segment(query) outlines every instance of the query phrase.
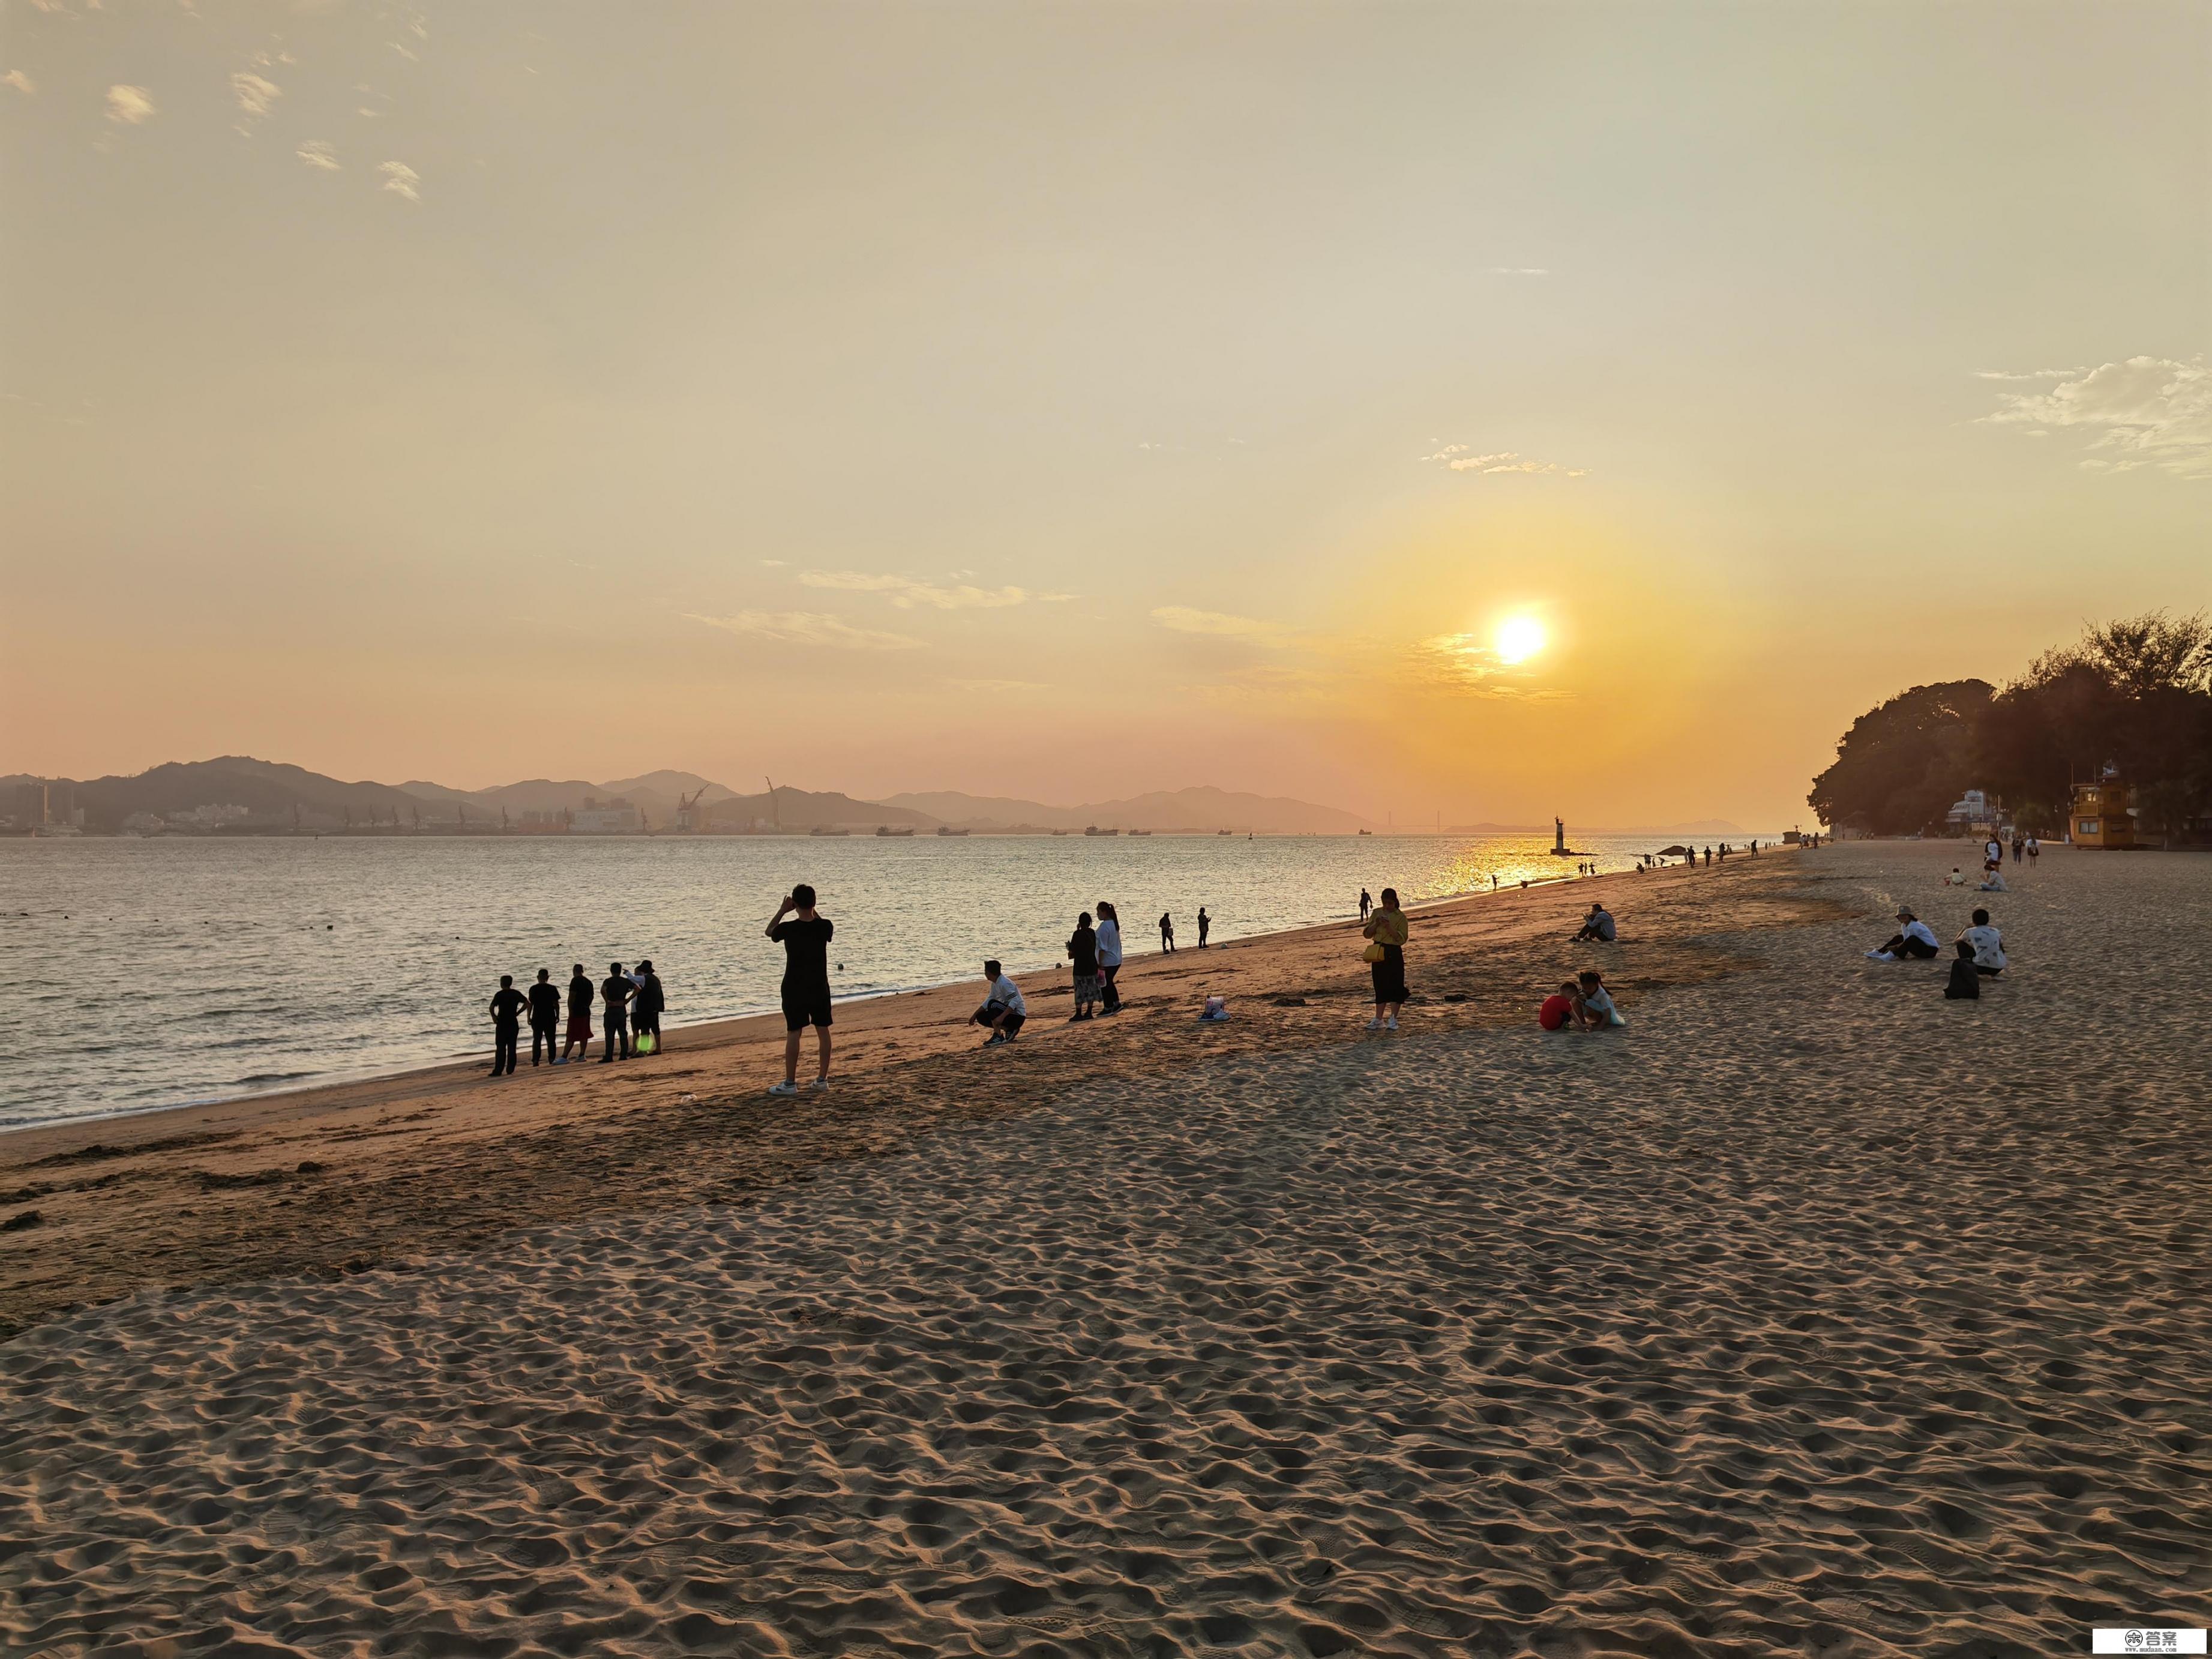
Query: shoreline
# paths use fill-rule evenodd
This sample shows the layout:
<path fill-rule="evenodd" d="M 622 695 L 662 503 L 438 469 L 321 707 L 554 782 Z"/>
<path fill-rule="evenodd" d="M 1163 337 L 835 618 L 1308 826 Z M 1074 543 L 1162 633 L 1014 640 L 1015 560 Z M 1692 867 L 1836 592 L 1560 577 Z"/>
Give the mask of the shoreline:
<path fill-rule="evenodd" d="M 671 1047 L 642 1061 L 530 1068 L 495 1081 L 477 1058 L 386 1076 L 202 1105 L 25 1127 L 0 1139 L 0 1340 L 63 1310 L 157 1285 L 354 1272 L 396 1257 L 474 1246 L 517 1227 L 731 1200 L 804 1179 L 825 1165 L 902 1149 L 945 1127 L 1017 1116 L 1089 1085 L 1181 1075 L 1212 1057 L 1336 1050 L 1360 1042 L 1372 1004 L 1355 920 L 1131 958 L 1122 977 L 1126 1012 L 1078 1027 L 1065 1024 L 1068 975 L 1031 977 L 1032 1020 L 1017 1043 L 985 1052 L 967 1023 L 978 988 L 969 981 L 840 1004 L 832 1088 L 787 1100 L 764 1093 L 781 1072 L 783 1021 L 774 1012 L 672 1029 Z M 1715 866 L 1560 881 L 1413 908 L 1407 1034 L 1525 1024 L 1548 985 L 1579 966 L 1599 963 L 1626 1010 L 1652 989 L 1720 978 L 1757 964 L 1709 936 L 1802 923 L 1832 908 L 1805 894 L 1803 861 L 1778 855 Z M 1623 919 L 1620 944 L 1576 947 L 1567 939 L 1596 893 Z M 1205 994 L 1226 995 L 1232 1019 L 1210 1027 L 1194 1018 Z M 802 1079 L 812 1072 L 812 1040 L 802 1049 Z"/>
<path fill-rule="evenodd" d="M 91 1126 L 175 1112 L 204 1111 L 262 1103 L 276 1103 L 330 1091 L 366 1088 L 451 1073 L 459 1079 L 472 1066 L 481 1071 L 481 1052 L 406 1061 L 392 1066 L 321 1074 L 269 1089 L 212 1095 L 187 1100 L 123 1106 L 76 1116 L 36 1119 L 0 1125 L 0 1151 L 4 1151 L 12 1137 L 76 1126 Z M 1504 897 L 1509 893 L 1635 876 L 1632 869 L 1584 878 L 1562 874 L 1492 890 L 1471 890 L 1420 901 L 1402 907 L 1410 916 L 1445 906 Z M 727 1028 L 779 1017 L 781 1009 L 772 1006 L 707 1017 L 692 1023 L 665 1022 L 665 1034 L 698 1034 L 719 1042 Z M 856 993 L 833 998 L 833 1006 L 840 1010 L 893 998 L 924 995 L 969 981 L 963 977 Z M 1212 949 L 1290 939 L 1357 920 L 1349 916 L 1219 939 Z M 1009 965 L 1017 978 L 1058 974 L 1066 970 L 1065 963 L 1042 966 Z M 1676 866 L 1665 873 L 1688 874 Z"/>

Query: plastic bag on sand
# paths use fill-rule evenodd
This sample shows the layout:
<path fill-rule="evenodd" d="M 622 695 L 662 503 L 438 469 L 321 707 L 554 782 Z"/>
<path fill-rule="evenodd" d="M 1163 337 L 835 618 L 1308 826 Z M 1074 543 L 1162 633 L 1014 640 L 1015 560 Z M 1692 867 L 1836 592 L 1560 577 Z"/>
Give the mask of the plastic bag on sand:
<path fill-rule="evenodd" d="M 1229 1017 L 1224 997 L 1217 995 L 1206 997 L 1203 1011 L 1198 1017 L 1201 1022 L 1217 1023 L 1227 1020 Z"/>

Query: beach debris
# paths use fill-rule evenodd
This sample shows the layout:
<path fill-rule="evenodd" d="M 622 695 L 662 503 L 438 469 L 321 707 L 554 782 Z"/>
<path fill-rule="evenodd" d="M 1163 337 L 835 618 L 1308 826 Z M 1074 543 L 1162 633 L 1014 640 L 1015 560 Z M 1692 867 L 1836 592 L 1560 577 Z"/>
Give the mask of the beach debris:
<path fill-rule="evenodd" d="M 1224 996 L 1211 995 L 1206 999 L 1204 1006 L 1198 1018 L 1202 1023 L 1218 1023 L 1226 1021 L 1230 1017 Z"/>
<path fill-rule="evenodd" d="M 324 1164 L 312 1159 L 300 1161 L 296 1167 L 295 1173 L 301 1175 L 312 1175 L 323 1172 L 326 1167 Z"/>
<path fill-rule="evenodd" d="M 43 1224 L 43 1216 L 40 1211 L 33 1209 L 21 1212 L 0 1222 L 0 1233 L 20 1231 Z"/>

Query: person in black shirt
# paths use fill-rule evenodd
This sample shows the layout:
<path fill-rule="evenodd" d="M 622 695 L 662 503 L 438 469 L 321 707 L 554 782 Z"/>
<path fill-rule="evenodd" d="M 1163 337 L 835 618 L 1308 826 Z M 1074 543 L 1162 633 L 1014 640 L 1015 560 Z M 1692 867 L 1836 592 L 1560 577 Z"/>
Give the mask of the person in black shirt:
<path fill-rule="evenodd" d="M 568 988 L 568 1022 L 558 1064 L 568 1062 L 571 1048 L 581 1057 L 588 1059 L 592 1034 L 591 1009 L 595 997 L 594 987 L 580 963 L 572 966 L 572 976 Z"/>
<path fill-rule="evenodd" d="M 799 1093 L 796 1075 L 803 1032 L 811 1024 L 817 1031 L 819 1070 L 811 1087 L 826 1089 L 831 1055 L 831 1006 L 827 950 L 834 934 L 834 925 L 816 910 L 817 894 L 811 885 L 800 884 L 784 898 L 765 929 L 767 938 L 784 945 L 787 961 L 780 991 L 787 1027 L 784 1079 L 769 1092 L 787 1097 Z"/>
<path fill-rule="evenodd" d="M 1175 949 L 1174 933 L 1171 914 L 1164 912 L 1158 923 L 1161 941 L 1161 948 L 1164 952 L 1172 952 Z"/>
<path fill-rule="evenodd" d="M 525 995 L 514 988 L 512 975 L 501 975 L 499 988 L 488 1006 L 495 1022 L 495 1053 L 491 1075 L 499 1076 L 513 1073 L 515 1067 L 520 1028 L 520 1012 L 527 1004 Z"/>
<path fill-rule="evenodd" d="M 609 975 L 599 987 L 603 1004 L 603 1028 L 605 1041 L 600 1063 L 609 1063 L 618 1056 L 624 1060 L 630 1057 L 626 1008 L 629 1001 L 636 988 L 618 962 L 611 963 Z"/>
<path fill-rule="evenodd" d="M 1947 1000 L 1978 1000 L 1980 996 L 1980 971 L 1977 966 L 1974 945 L 1962 938 L 1956 944 L 1957 958 L 1952 964 L 1944 995 Z"/>
<path fill-rule="evenodd" d="M 1208 948 L 1208 939 L 1211 925 L 1211 920 L 1205 908 L 1201 906 L 1198 913 L 1197 919 L 1199 935 L 1199 948 L 1203 949 Z"/>
<path fill-rule="evenodd" d="M 660 1052 L 662 1046 L 659 1017 L 665 1008 L 665 994 L 649 958 L 638 963 L 636 972 L 637 989 L 631 1006 L 630 1022 L 634 1037 L 651 1034 L 655 1052 Z"/>
<path fill-rule="evenodd" d="M 1073 990 L 1074 1007 L 1069 1024 L 1095 1018 L 1095 1008 L 1102 995 L 1097 933 L 1094 929 L 1091 913 L 1085 910 L 1079 915 L 1076 927 L 1066 945 L 1066 953 L 1073 963 Z"/>
<path fill-rule="evenodd" d="M 532 1032 L 532 1067 L 538 1066 L 541 1044 L 547 1062 L 554 1061 L 562 1002 L 560 991 L 550 983 L 550 969 L 540 969 L 528 994 L 531 1028 Z"/>

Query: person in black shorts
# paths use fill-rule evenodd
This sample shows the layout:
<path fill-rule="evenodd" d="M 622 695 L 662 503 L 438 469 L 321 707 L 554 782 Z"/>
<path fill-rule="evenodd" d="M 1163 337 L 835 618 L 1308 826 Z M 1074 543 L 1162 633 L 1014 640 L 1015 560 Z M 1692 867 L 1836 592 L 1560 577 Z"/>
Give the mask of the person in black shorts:
<path fill-rule="evenodd" d="M 834 934 L 834 923 L 816 910 L 817 894 L 811 885 L 799 884 L 784 898 L 765 929 L 767 938 L 782 944 L 787 954 L 780 1000 L 787 1024 L 785 1078 L 769 1092 L 788 1097 L 799 1092 L 796 1077 L 803 1032 L 811 1024 L 817 1030 L 819 1072 L 811 1086 L 819 1090 L 827 1087 L 831 1054 L 831 1006 L 827 950 Z"/>
<path fill-rule="evenodd" d="M 605 1044 L 600 1063 L 608 1063 L 618 1057 L 626 1060 L 630 1055 L 626 1006 L 636 988 L 618 962 L 611 963 L 609 975 L 599 987 L 603 1006 L 603 1028 Z"/>
<path fill-rule="evenodd" d="M 651 1035 L 655 1053 L 662 1050 L 660 1017 L 665 1007 L 665 992 L 649 959 L 640 961 L 635 970 L 637 989 L 631 1006 L 630 1023 L 633 1037 Z"/>
<path fill-rule="evenodd" d="M 560 990 L 550 983 L 550 969 L 540 969 L 528 994 L 531 1028 L 532 1032 L 532 1067 L 538 1066 L 541 1045 L 547 1062 L 556 1059 L 562 1000 Z"/>
<path fill-rule="evenodd" d="M 523 994 L 514 989 L 512 975 L 501 975 L 499 988 L 488 1006 L 495 1022 L 495 1054 L 490 1074 L 497 1077 L 514 1071 L 519 1039 L 520 1012 L 527 1001 Z"/>

